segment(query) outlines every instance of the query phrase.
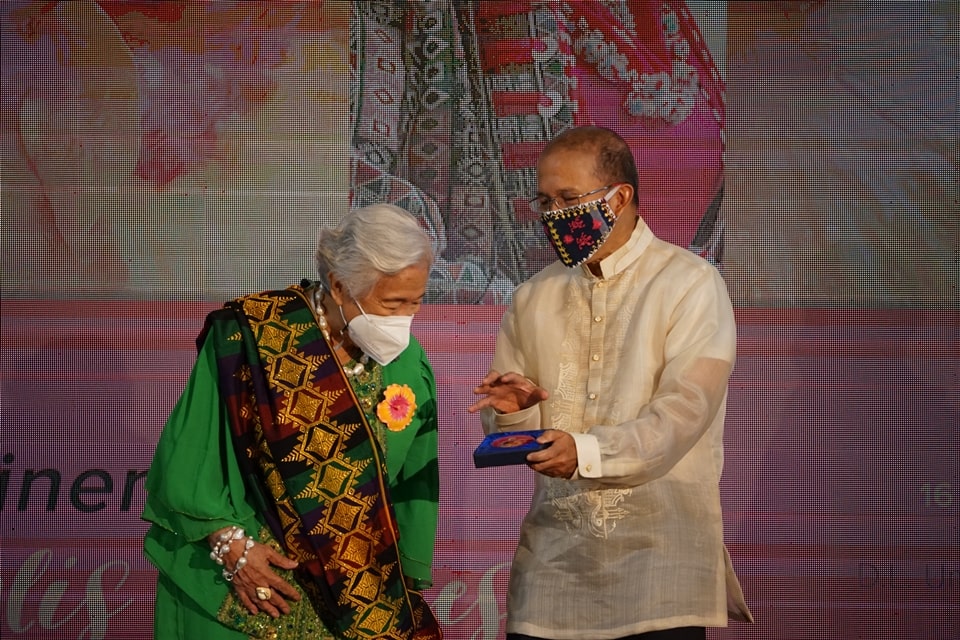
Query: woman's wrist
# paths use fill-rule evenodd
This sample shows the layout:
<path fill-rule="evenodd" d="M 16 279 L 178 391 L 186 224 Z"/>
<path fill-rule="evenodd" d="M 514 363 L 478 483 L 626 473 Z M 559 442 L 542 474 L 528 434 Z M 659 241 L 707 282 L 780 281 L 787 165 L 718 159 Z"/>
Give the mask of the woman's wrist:
<path fill-rule="evenodd" d="M 211 547 L 210 558 L 218 565 L 223 567 L 222 574 L 225 580 L 232 581 L 234 577 L 246 564 L 249 551 L 254 545 L 252 537 L 246 535 L 244 529 L 238 526 L 231 526 L 218 530 L 207 537 Z M 242 551 L 232 568 L 228 568 L 226 557 L 235 543 L 242 541 Z"/>
<path fill-rule="evenodd" d="M 228 526 L 212 532 L 207 536 L 207 540 L 212 550 L 217 543 L 221 535 L 225 535 L 238 527 L 234 526 Z"/>

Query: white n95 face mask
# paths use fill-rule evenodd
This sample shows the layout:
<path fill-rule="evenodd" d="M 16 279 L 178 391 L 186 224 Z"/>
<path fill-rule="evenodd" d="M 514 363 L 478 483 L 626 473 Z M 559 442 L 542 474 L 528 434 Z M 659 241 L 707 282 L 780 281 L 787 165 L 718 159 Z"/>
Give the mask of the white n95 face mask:
<path fill-rule="evenodd" d="M 409 345 L 410 333 L 413 317 L 400 315 L 384 316 L 366 314 L 357 302 L 361 312 L 347 324 L 347 331 L 352 342 L 375 361 L 384 366 L 396 359 Z"/>

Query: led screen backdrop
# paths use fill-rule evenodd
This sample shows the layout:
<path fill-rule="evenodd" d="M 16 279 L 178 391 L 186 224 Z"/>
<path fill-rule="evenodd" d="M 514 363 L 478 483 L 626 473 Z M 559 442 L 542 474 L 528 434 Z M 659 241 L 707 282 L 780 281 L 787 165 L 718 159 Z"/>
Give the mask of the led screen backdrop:
<path fill-rule="evenodd" d="M 354 205 L 390 200 L 413 212 L 430 232 L 440 254 L 426 305 L 413 326 L 436 368 L 441 416 L 441 514 L 432 602 L 448 638 L 501 638 L 508 565 L 531 487 L 528 468 L 474 469 L 470 458 L 481 428 L 466 409 L 491 357 L 497 325 L 513 289 L 553 257 L 524 201 L 535 191 L 533 163 L 545 140 L 572 124 L 613 126 L 631 143 L 639 164 L 643 214 L 658 235 L 718 263 L 736 306 L 740 340 L 728 407 L 723 495 L 728 546 L 758 623 L 711 631 L 711 639 L 957 638 L 960 617 L 960 543 L 958 223 L 958 10 L 954 2 L 647 2 L 638 0 L 327 2 L 3 2 L 2 17 L 2 308 L 0 312 L 0 637 L 134 640 L 151 636 L 154 572 L 141 556 L 143 481 L 160 430 L 193 365 L 194 341 L 205 314 L 230 296 L 293 283 L 312 274 L 312 245 L 318 226 L 335 222 Z"/>

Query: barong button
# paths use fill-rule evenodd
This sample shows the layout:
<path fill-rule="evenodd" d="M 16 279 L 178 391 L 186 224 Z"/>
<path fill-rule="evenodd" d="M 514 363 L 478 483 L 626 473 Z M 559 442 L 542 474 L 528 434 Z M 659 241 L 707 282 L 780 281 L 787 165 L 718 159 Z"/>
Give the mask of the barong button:
<path fill-rule="evenodd" d="M 592 360 L 594 361 L 598 361 L 600 360 L 600 356 L 599 354 L 595 354 L 592 356 Z"/>
<path fill-rule="evenodd" d="M 599 315 L 594 318 L 594 321 L 598 323 L 602 321 L 602 316 L 599 316 Z"/>
<path fill-rule="evenodd" d="M 595 400 L 597 396 L 595 393 L 591 393 L 589 394 L 588 395 L 588 399 L 593 400 Z"/>
<path fill-rule="evenodd" d="M 590 472 L 592 471 L 592 464 L 587 464 L 585 467 L 585 471 L 589 473 Z"/>

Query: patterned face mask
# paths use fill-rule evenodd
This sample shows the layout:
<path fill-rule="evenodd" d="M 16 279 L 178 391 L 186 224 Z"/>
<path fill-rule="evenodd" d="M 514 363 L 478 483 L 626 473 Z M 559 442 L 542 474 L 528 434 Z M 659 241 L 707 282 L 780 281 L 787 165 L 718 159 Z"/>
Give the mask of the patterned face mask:
<path fill-rule="evenodd" d="M 560 260 L 568 267 L 575 267 L 582 264 L 595 254 L 611 232 L 616 219 L 607 200 L 620 188 L 615 186 L 604 196 L 596 200 L 560 209 L 541 213 L 540 218 L 550 241 L 557 253 Z"/>

